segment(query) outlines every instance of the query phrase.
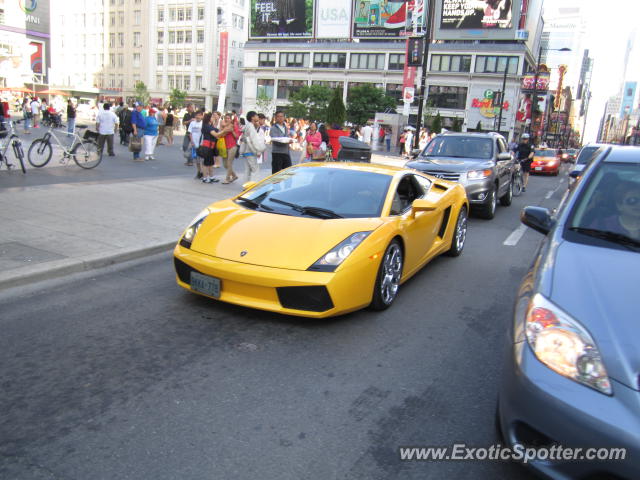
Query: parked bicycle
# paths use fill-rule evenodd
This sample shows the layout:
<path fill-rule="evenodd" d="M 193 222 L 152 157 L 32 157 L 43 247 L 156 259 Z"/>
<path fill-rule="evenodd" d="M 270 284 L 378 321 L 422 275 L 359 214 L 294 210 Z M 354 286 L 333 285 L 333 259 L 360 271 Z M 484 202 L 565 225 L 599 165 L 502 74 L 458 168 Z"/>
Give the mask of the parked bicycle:
<path fill-rule="evenodd" d="M 0 130 L 0 167 L 3 162 L 8 170 L 16 166 L 14 164 L 10 163 L 7 155 L 9 146 L 11 145 L 15 156 L 23 173 L 26 173 L 26 170 L 24 160 L 24 152 L 21 139 L 18 136 L 15 130 L 14 121 L 8 120 L 9 129 L 4 129 Z"/>
<path fill-rule="evenodd" d="M 73 159 L 78 166 L 85 169 L 91 169 L 99 165 L 102 159 L 102 152 L 100 152 L 96 141 L 98 133 L 86 130 L 84 136 L 80 137 L 77 133 L 73 133 L 73 139 L 70 145 L 67 146 L 56 134 L 54 126 L 50 126 L 48 130 L 42 138 L 34 140 L 28 151 L 28 160 L 31 165 L 35 167 L 43 167 L 49 162 L 53 153 L 52 138 L 62 150 L 61 164 L 65 164 L 68 159 Z M 89 125 L 76 125 L 76 129 L 86 129 Z M 58 132 L 66 137 L 69 134 L 65 131 L 64 133 Z M 63 124 L 61 128 L 67 128 Z"/>

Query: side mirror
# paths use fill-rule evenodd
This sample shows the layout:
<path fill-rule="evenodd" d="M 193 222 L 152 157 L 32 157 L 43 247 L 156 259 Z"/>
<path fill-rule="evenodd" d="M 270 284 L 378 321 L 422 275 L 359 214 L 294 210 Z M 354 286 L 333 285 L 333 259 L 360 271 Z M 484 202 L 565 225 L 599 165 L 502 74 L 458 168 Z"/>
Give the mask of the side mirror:
<path fill-rule="evenodd" d="M 574 170 L 570 172 L 569 175 L 570 178 L 576 179 L 580 177 L 582 172 L 579 170 Z"/>
<path fill-rule="evenodd" d="M 437 207 L 435 203 L 425 199 L 416 199 L 412 204 L 412 217 L 418 212 L 427 212 L 436 210 Z"/>
<path fill-rule="evenodd" d="M 499 162 L 500 161 L 507 161 L 512 159 L 512 157 L 510 153 L 504 152 L 503 153 L 499 153 L 497 158 Z"/>
<path fill-rule="evenodd" d="M 551 218 L 551 213 L 547 208 L 530 206 L 523 209 L 520 216 L 521 222 L 525 225 L 545 235 L 549 233 L 555 224 L 555 221 Z"/>
<path fill-rule="evenodd" d="M 257 185 L 257 182 L 253 181 L 251 181 L 244 183 L 242 186 L 243 191 L 248 190 L 252 188 L 256 185 Z"/>
<path fill-rule="evenodd" d="M 422 153 L 422 149 L 418 148 L 419 149 L 412 149 L 411 153 L 412 157 L 416 157 L 420 155 Z"/>

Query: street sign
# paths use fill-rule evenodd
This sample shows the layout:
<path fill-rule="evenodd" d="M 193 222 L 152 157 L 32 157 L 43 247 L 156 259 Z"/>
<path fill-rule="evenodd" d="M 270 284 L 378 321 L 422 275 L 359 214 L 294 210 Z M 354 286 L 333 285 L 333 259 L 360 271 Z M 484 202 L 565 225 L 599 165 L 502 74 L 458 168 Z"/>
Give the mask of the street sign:
<path fill-rule="evenodd" d="M 405 103 L 409 103 L 409 104 L 413 102 L 415 98 L 415 88 L 413 87 L 405 87 L 404 90 L 403 96 L 403 100 Z"/>

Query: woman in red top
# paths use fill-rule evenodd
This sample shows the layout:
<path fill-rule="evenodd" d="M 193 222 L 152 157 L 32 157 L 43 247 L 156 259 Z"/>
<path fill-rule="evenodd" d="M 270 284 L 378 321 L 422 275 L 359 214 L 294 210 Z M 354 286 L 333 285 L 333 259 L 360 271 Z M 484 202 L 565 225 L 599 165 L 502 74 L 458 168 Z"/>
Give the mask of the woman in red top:
<path fill-rule="evenodd" d="M 224 117 L 224 128 L 229 125 L 233 126 L 232 130 L 224 137 L 227 151 L 227 157 L 223 159 L 225 168 L 227 169 L 226 179 L 220 183 L 227 184 L 236 180 L 238 177 L 233 170 L 233 162 L 235 158 L 238 147 L 238 139 L 241 132 L 238 123 L 234 121 L 231 114 L 227 113 Z"/>
<path fill-rule="evenodd" d="M 318 151 L 322 142 L 322 137 L 319 131 L 318 131 L 316 122 L 311 122 L 307 131 L 306 135 L 305 140 L 307 144 L 305 161 L 313 161 L 313 155 L 314 151 Z"/>

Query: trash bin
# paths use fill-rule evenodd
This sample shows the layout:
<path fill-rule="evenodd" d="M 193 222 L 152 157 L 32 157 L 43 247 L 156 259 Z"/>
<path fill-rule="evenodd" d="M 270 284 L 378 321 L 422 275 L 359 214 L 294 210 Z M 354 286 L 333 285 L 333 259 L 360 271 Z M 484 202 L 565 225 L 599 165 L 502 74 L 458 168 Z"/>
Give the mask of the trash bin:
<path fill-rule="evenodd" d="M 344 137 L 340 137 L 339 140 L 341 147 L 338 153 L 337 161 L 354 162 L 364 162 L 371 163 L 371 147 L 367 144 L 358 140 L 346 136 Z"/>

